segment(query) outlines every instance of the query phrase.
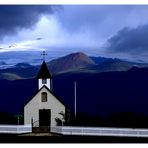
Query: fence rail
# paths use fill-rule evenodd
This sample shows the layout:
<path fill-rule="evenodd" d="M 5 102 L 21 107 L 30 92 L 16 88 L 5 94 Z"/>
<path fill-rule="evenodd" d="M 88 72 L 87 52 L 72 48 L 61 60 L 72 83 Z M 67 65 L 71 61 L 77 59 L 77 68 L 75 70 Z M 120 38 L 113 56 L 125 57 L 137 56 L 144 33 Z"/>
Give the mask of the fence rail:
<path fill-rule="evenodd" d="M 0 133 L 6 133 L 17 134 L 24 133 L 28 133 L 32 132 L 32 126 L 30 125 L 0 125 Z"/>
<path fill-rule="evenodd" d="M 69 127 L 63 126 L 65 127 L 58 126 L 60 127 L 53 127 L 51 128 L 51 132 L 53 132 L 65 135 L 81 135 L 98 136 L 118 136 L 123 137 L 121 136 L 128 137 L 148 137 L 148 129 L 140 129 L 124 128 L 103 128 L 99 127 L 101 128 L 93 127 Z"/>

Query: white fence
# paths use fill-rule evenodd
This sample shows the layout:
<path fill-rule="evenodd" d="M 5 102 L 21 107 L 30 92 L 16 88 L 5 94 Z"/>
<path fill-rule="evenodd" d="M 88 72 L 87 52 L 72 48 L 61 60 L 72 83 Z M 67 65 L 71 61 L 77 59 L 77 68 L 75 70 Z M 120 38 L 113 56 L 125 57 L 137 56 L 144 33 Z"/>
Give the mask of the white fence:
<path fill-rule="evenodd" d="M 13 134 L 28 133 L 32 132 L 32 128 L 31 125 L 0 125 L 0 133 L 7 133 L 11 134 L 9 133 Z"/>
<path fill-rule="evenodd" d="M 57 133 L 65 135 L 80 135 L 97 136 L 112 136 L 129 137 L 148 137 L 148 129 L 140 129 L 124 128 L 106 128 L 90 127 L 69 127 L 63 126 L 65 127 L 53 127 L 51 128 L 51 132 Z"/>
<path fill-rule="evenodd" d="M 62 134 L 65 135 L 80 135 L 97 136 L 111 136 L 128 137 L 148 137 L 148 129 L 143 129 L 121 128 L 115 128 L 91 127 L 77 127 L 63 126 L 59 126 L 55 127 L 51 127 L 51 132 L 56 133 Z M 8 133 L 16 134 L 27 133 L 31 133 L 32 131 L 32 129 L 31 125 L 0 125 L 0 133 Z"/>

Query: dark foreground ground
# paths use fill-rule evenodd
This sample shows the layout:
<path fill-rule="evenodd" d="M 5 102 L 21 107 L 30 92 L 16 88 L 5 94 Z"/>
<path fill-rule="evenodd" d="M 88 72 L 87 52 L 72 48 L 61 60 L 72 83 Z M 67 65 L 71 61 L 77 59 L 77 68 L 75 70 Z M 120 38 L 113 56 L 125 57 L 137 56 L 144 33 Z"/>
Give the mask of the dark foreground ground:
<path fill-rule="evenodd" d="M 148 138 L 144 138 L 126 137 L 119 137 L 101 136 L 63 136 L 59 135 L 49 136 L 36 136 L 34 135 L 30 136 L 24 135 L 6 134 L 0 134 L 0 143 L 148 143 Z"/>

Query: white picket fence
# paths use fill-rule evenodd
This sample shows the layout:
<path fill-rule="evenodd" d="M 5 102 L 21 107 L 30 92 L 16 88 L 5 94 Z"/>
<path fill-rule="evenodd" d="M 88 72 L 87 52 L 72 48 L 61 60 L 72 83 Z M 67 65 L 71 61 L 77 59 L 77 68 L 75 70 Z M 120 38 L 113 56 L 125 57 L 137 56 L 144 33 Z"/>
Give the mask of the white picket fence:
<path fill-rule="evenodd" d="M 15 134 L 28 133 L 32 132 L 32 128 L 31 125 L 0 125 L 0 133 Z"/>
<path fill-rule="evenodd" d="M 136 129 L 128 128 L 111 128 L 95 127 L 74 127 L 66 126 L 62 127 L 58 126 L 60 127 L 53 127 L 51 128 L 51 132 L 56 133 L 62 134 L 65 135 L 79 135 L 96 136 L 111 136 L 128 137 L 148 137 L 148 129 L 138 129 L 134 128 Z"/>
<path fill-rule="evenodd" d="M 81 127 L 63 126 L 57 126 L 55 127 L 51 127 L 51 132 L 60 134 L 65 135 L 78 135 L 95 136 L 111 136 L 128 137 L 148 137 L 148 129 L 140 129 L 134 128 L 136 129 L 128 128 L 116 128 L 98 127 Z M 30 133 L 32 132 L 32 128 L 31 125 L 0 125 L 0 133 L 18 134 L 25 133 Z"/>

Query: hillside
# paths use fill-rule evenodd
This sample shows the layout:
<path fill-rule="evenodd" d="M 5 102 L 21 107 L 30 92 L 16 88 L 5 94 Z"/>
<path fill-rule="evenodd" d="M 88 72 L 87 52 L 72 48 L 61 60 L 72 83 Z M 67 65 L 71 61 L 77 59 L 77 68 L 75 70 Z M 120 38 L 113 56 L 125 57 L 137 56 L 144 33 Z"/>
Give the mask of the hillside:
<path fill-rule="evenodd" d="M 124 112 L 132 112 L 140 114 L 148 114 L 147 103 L 148 105 L 148 95 L 147 91 L 148 87 L 148 68 L 133 68 L 128 71 L 120 72 L 107 72 L 97 74 L 93 74 L 89 73 L 90 74 L 77 73 L 71 74 L 69 73 L 57 75 L 53 77 L 53 90 L 55 95 L 62 100 L 67 107 L 72 111 L 74 111 L 74 81 L 77 81 L 77 113 L 85 113 L 90 115 L 99 116 L 108 116 Z M 5 111 L 14 113 L 18 113 L 23 112 L 23 107 L 26 102 L 34 95 L 37 90 L 37 79 L 27 79 L 25 80 L 18 80 L 12 81 L 4 80 L 0 80 L 1 85 L 0 86 L 1 91 L 0 96 L 0 111 Z"/>
<path fill-rule="evenodd" d="M 148 68 L 133 68 L 128 71 L 114 72 L 107 72 L 96 74 L 84 74 L 80 73 L 74 74 L 63 74 L 59 75 L 54 78 L 54 90 L 56 94 L 57 95 L 66 102 L 66 103 L 70 107 L 72 111 L 74 107 L 73 101 L 74 103 L 74 81 L 77 81 L 77 111 L 82 113 L 91 114 L 95 116 L 99 115 L 108 116 L 124 112 L 132 112 L 140 114 L 148 114 L 147 103 L 148 105 L 148 95 L 147 91 L 148 87 Z"/>

